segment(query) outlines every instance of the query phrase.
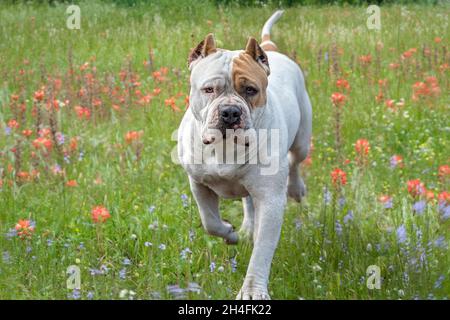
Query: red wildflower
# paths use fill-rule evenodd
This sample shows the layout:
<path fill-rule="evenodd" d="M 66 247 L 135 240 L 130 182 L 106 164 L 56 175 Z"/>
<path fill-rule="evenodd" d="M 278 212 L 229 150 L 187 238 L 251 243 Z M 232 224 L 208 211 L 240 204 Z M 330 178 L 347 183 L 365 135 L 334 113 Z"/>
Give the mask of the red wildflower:
<path fill-rule="evenodd" d="M 384 204 L 385 204 L 392 200 L 392 197 L 388 195 L 382 195 L 379 197 L 379 201 Z"/>
<path fill-rule="evenodd" d="M 347 98 L 346 97 L 344 94 L 337 92 L 336 92 L 331 95 L 331 97 L 332 103 L 336 106 L 343 106 Z"/>
<path fill-rule="evenodd" d="M 367 55 L 363 55 L 359 57 L 359 61 L 364 65 L 367 65 L 371 63 L 372 59 L 371 55 L 369 54 Z"/>
<path fill-rule="evenodd" d="M 7 126 L 12 129 L 15 129 L 19 127 L 19 123 L 14 119 L 12 119 L 8 121 L 8 125 Z"/>
<path fill-rule="evenodd" d="M 126 143 L 130 144 L 134 141 L 140 140 L 143 135 L 143 131 L 141 130 L 139 131 L 130 131 L 126 133 L 125 138 Z"/>
<path fill-rule="evenodd" d="M 336 81 L 336 87 L 342 89 L 346 89 L 344 90 L 350 91 L 351 88 L 349 82 L 345 79 L 341 78 Z"/>
<path fill-rule="evenodd" d="M 407 189 L 410 195 L 413 197 L 421 196 L 421 195 L 425 194 L 426 190 L 424 185 L 421 181 L 420 179 L 415 179 L 413 180 L 409 180 L 407 183 Z"/>
<path fill-rule="evenodd" d="M 441 165 L 438 170 L 438 174 L 441 179 L 443 179 L 450 176 L 450 166 L 446 165 Z"/>
<path fill-rule="evenodd" d="M 26 137 L 28 137 L 32 135 L 33 131 L 29 129 L 26 129 L 22 131 L 22 135 Z"/>
<path fill-rule="evenodd" d="M 108 210 L 103 206 L 94 206 L 91 212 L 92 216 L 92 221 L 93 219 L 94 223 L 102 223 L 107 222 L 105 221 L 111 217 L 111 216 Z"/>
<path fill-rule="evenodd" d="M 70 187 L 74 187 L 78 186 L 77 181 L 75 180 L 70 180 L 66 182 L 66 186 Z"/>
<path fill-rule="evenodd" d="M 44 97 L 44 92 L 43 90 L 39 90 L 35 92 L 34 95 L 34 99 L 37 101 L 42 101 Z"/>
<path fill-rule="evenodd" d="M 403 60 L 408 59 L 414 54 L 418 51 L 417 50 L 416 48 L 410 48 L 410 49 L 404 52 L 401 56 L 401 57 Z"/>
<path fill-rule="evenodd" d="M 34 232 L 35 228 L 31 221 L 27 219 L 20 219 L 15 226 L 15 230 L 17 231 L 17 234 L 21 239 L 30 238 Z"/>
<path fill-rule="evenodd" d="M 52 140 L 49 139 L 44 137 L 39 137 L 34 140 L 32 144 L 37 149 L 44 148 L 48 150 L 46 151 L 50 151 L 52 148 L 52 144 L 53 146 Z"/>
<path fill-rule="evenodd" d="M 347 177 L 345 172 L 342 170 L 338 168 L 335 168 L 331 173 L 332 182 L 334 186 L 342 186 L 346 185 L 347 181 Z"/>
<path fill-rule="evenodd" d="M 442 191 L 444 192 L 439 193 L 438 197 L 438 201 L 441 205 L 443 203 L 445 204 L 450 203 L 450 193 L 446 191 Z"/>
<path fill-rule="evenodd" d="M 75 110 L 79 119 L 83 119 L 84 117 L 87 121 L 90 118 L 91 114 L 90 110 L 87 108 L 80 106 L 75 106 Z"/>
<path fill-rule="evenodd" d="M 370 145 L 367 139 L 358 139 L 355 144 L 355 150 L 358 155 L 363 156 L 367 156 L 370 150 Z"/>

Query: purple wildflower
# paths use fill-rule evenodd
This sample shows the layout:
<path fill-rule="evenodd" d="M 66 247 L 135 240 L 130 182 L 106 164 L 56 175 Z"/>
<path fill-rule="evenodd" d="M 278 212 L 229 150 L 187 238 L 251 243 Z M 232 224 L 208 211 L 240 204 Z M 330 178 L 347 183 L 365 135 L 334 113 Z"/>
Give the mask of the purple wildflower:
<path fill-rule="evenodd" d="M 188 286 L 186 290 L 190 292 L 194 292 L 195 293 L 200 294 L 202 289 L 201 290 L 201 286 L 197 283 L 193 282 L 189 282 Z"/>
<path fill-rule="evenodd" d="M 122 280 L 126 279 L 127 274 L 127 270 L 124 268 L 122 268 L 119 272 L 119 278 Z"/>
<path fill-rule="evenodd" d="M 181 299 L 185 298 L 185 289 L 179 287 L 181 286 L 177 285 L 168 285 L 166 288 L 167 292 L 175 299 Z"/>
<path fill-rule="evenodd" d="M 439 237 L 434 241 L 434 246 L 437 248 L 445 249 L 447 246 L 444 235 Z"/>
<path fill-rule="evenodd" d="M 192 254 L 192 252 L 188 247 L 184 249 L 183 249 L 180 254 L 181 258 L 181 259 L 185 260 L 189 254 Z"/>
<path fill-rule="evenodd" d="M 423 200 L 414 203 L 412 210 L 413 208 L 413 211 L 420 215 L 423 213 L 426 207 L 426 202 Z"/>
<path fill-rule="evenodd" d="M 330 191 L 325 187 L 324 186 L 323 193 L 323 200 L 325 205 L 326 205 L 330 204 L 332 197 L 332 195 Z"/>
<path fill-rule="evenodd" d="M 60 145 L 64 144 L 65 140 L 65 138 L 64 134 L 63 134 L 59 132 L 55 134 L 57 135 L 56 136 L 57 144 Z"/>
<path fill-rule="evenodd" d="M 340 208 L 341 210 L 344 206 L 346 202 L 346 201 L 345 197 L 340 197 L 338 201 L 339 210 Z"/>
<path fill-rule="evenodd" d="M 445 278 L 445 276 L 444 275 L 440 275 L 438 279 L 436 281 L 434 285 L 434 288 L 437 289 L 441 288 L 443 282 Z"/>
<path fill-rule="evenodd" d="M 194 240 L 195 236 L 195 231 L 191 229 L 190 231 L 189 229 L 189 241 L 192 242 Z"/>
<path fill-rule="evenodd" d="M 342 234 L 343 229 L 341 224 L 339 220 L 336 220 L 335 223 L 335 231 L 340 237 Z"/>
<path fill-rule="evenodd" d="M 81 298 L 81 294 L 79 289 L 74 289 L 72 293 L 68 295 L 69 300 L 70 299 L 74 299 L 76 300 Z"/>
<path fill-rule="evenodd" d="M 186 194 L 182 194 L 181 197 L 182 202 L 183 206 L 184 207 L 188 207 L 188 196 Z"/>
<path fill-rule="evenodd" d="M 398 227 L 396 231 L 397 239 L 398 243 L 401 244 L 405 243 L 407 239 L 406 229 L 404 225 L 402 223 L 402 225 Z"/>
<path fill-rule="evenodd" d="M 16 236 L 17 236 L 17 231 L 13 228 L 11 228 L 5 235 L 8 240 L 10 240 Z"/>
<path fill-rule="evenodd" d="M 236 272 L 237 268 L 237 261 L 235 257 L 231 258 L 230 260 L 232 272 Z"/>
<path fill-rule="evenodd" d="M 215 271 L 216 266 L 215 262 L 211 262 L 209 267 L 210 269 L 210 271 L 211 273 Z"/>
<path fill-rule="evenodd" d="M 350 209 L 347 214 L 347 215 L 344 216 L 343 220 L 344 224 L 348 224 L 349 222 L 353 220 L 354 216 L 353 218 L 353 213 Z"/>
<path fill-rule="evenodd" d="M 2 255 L 2 259 L 3 263 L 8 264 L 10 263 L 11 259 L 10 253 L 7 251 L 3 251 Z"/>

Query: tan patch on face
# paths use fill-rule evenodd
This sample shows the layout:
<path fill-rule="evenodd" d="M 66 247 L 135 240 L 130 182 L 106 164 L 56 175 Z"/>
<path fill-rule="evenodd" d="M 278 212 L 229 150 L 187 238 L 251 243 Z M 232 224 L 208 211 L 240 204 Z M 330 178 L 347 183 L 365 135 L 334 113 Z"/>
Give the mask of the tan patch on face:
<path fill-rule="evenodd" d="M 248 54 L 242 53 L 237 57 L 233 61 L 232 76 L 233 86 L 237 93 L 248 102 L 252 108 L 260 107 L 266 105 L 266 91 L 268 83 L 267 73 L 258 62 L 257 62 Z M 257 93 L 253 95 L 248 94 L 248 88 L 253 88 L 257 90 Z"/>

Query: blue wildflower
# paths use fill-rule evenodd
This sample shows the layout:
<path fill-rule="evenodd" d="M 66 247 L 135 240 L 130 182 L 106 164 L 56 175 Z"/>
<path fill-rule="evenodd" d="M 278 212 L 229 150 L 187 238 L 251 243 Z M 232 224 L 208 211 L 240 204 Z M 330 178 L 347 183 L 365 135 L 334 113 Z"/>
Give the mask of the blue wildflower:
<path fill-rule="evenodd" d="M 348 224 L 348 222 L 352 221 L 354 217 L 353 218 L 353 213 L 350 209 L 347 214 L 347 215 L 344 216 L 343 220 L 344 224 Z"/>
<path fill-rule="evenodd" d="M 434 288 L 437 289 L 441 288 L 443 282 L 445 278 L 445 276 L 444 275 L 440 275 L 439 277 L 434 284 Z"/>
<path fill-rule="evenodd" d="M 72 293 L 68 295 L 69 300 L 70 299 L 74 299 L 76 300 L 81 298 L 81 293 L 79 289 L 74 289 Z"/>
<path fill-rule="evenodd" d="M 441 211 L 440 209 L 442 216 L 442 218 L 444 221 L 450 218 L 450 205 L 446 205 L 448 206 L 443 207 Z"/>
<path fill-rule="evenodd" d="M 211 273 L 215 271 L 216 266 L 215 262 L 211 262 L 209 267 L 210 269 L 210 271 Z"/>
<path fill-rule="evenodd" d="M 183 249 L 180 254 L 180 255 L 183 260 L 187 258 L 188 254 L 191 254 L 192 252 L 188 247 L 184 249 Z"/>
<path fill-rule="evenodd" d="M 131 265 L 131 260 L 127 258 L 125 258 L 122 263 L 123 265 L 128 266 L 126 265 Z"/>
<path fill-rule="evenodd" d="M 340 208 L 341 210 L 344 206 L 346 202 L 346 201 L 345 197 L 340 197 L 338 201 L 339 210 Z"/>
<path fill-rule="evenodd" d="M 144 243 L 145 248 L 146 247 L 149 247 L 153 245 L 152 243 L 147 241 L 147 242 Z"/>
<path fill-rule="evenodd" d="M 437 248 L 445 249 L 447 246 L 447 242 L 446 244 L 445 237 L 443 236 L 441 236 L 437 238 L 434 242 L 434 246 Z"/>
<path fill-rule="evenodd" d="M 92 300 L 94 297 L 94 293 L 91 291 L 90 290 L 87 294 L 87 299 Z"/>
<path fill-rule="evenodd" d="M 127 274 L 127 270 L 124 268 L 122 268 L 119 272 L 119 278 L 123 280 L 126 279 Z"/>
<path fill-rule="evenodd" d="M 336 220 L 335 223 L 335 231 L 340 237 L 342 234 L 343 229 L 341 224 L 339 220 Z"/>
<path fill-rule="evenodd" d="M 150 214 L 154 212 L 156 207 L 153 205 L 152 205 L 148 207 L 148 211 Z"/>
<path fill-rule="evenodd" d="M 423 200 L 414 203 L 412 210 L 413 208 L 413 211 L 420 215 L 423 213 L 426 207 L 426 202 Z"/>
<path fill-rule="evenodd" d="M 325 187 L 324 186 L 323 193 L 323 200 L 325 205 L 326 205 L 330 204 L 332 197 L 332 195 L 330 191 Z"/>
<path fill-rule="evenodd" d="M 195 236 L 195 231 L 191 229 L 190 231 L 189 229 L 189 241 L 192 242 L 194 240 Z"/>
<path fill-rule="evenodd" d="M 195 293 L 200 294 L 202 289 L 201 290 L 201 286 L 197 283 L 193 282 L 189 282 L 188 285 L 187 289 L 186 290 L 190 292 L 194 292 Z"/>
<path fill-rule="evenodd" d="M 183 207 L 187 207 L 188 205 L 188 196 L 186 194 L 182 194 L 181 196 L 182 204 L 183 202 Z"/>
<path fill-rule="evenodd" d="M 396 231 L 397 239 L 398 243 L 401 244 L 405 243 L 407 239 L 406 229 L 404 225 L 402 223 L 402 225 L 398 227 Z"/>
<path fill-rule="evenodd" d="M 186 290 L 182 288 L 181 289 L 179 285 L 168 285 L 166 288 L 167 292 L 175 299 L 184 299 L 185 297 L 185 292 Z"/>
<path fill-rule="evenodd" d="M 3 263 L 8 264 L 10 263 L 11 259 L 10 253 L 7 251 L 3 251 L 2 255 L 2 259 Z"/>
<path fill-rule="evenodd" d="M 10 240 L 16 236 L 17 236 L 17 231 L 13 228 L 11 228 L 5 235 L 8 240 Z"/>
<path fill-rule="evenodd" d="M 232 272 L 236 272 L 237 270 L 237 261 L 235 257 L 231 258 L 230 260 Z"/>

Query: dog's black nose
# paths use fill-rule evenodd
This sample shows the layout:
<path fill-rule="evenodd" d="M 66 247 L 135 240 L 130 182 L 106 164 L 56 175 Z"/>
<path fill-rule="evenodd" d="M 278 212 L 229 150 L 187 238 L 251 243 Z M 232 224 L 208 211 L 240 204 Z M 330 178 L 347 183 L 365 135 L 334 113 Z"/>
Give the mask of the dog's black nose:
<path fill-rule="evenodd" d="M 235 106 L 224 106 L 220 111 L 220 116 L 222 120 L 224 123 L 229 125 L 234 124 L 240 120 L 240 117 L 242 113 L 241 109 Z"/>

